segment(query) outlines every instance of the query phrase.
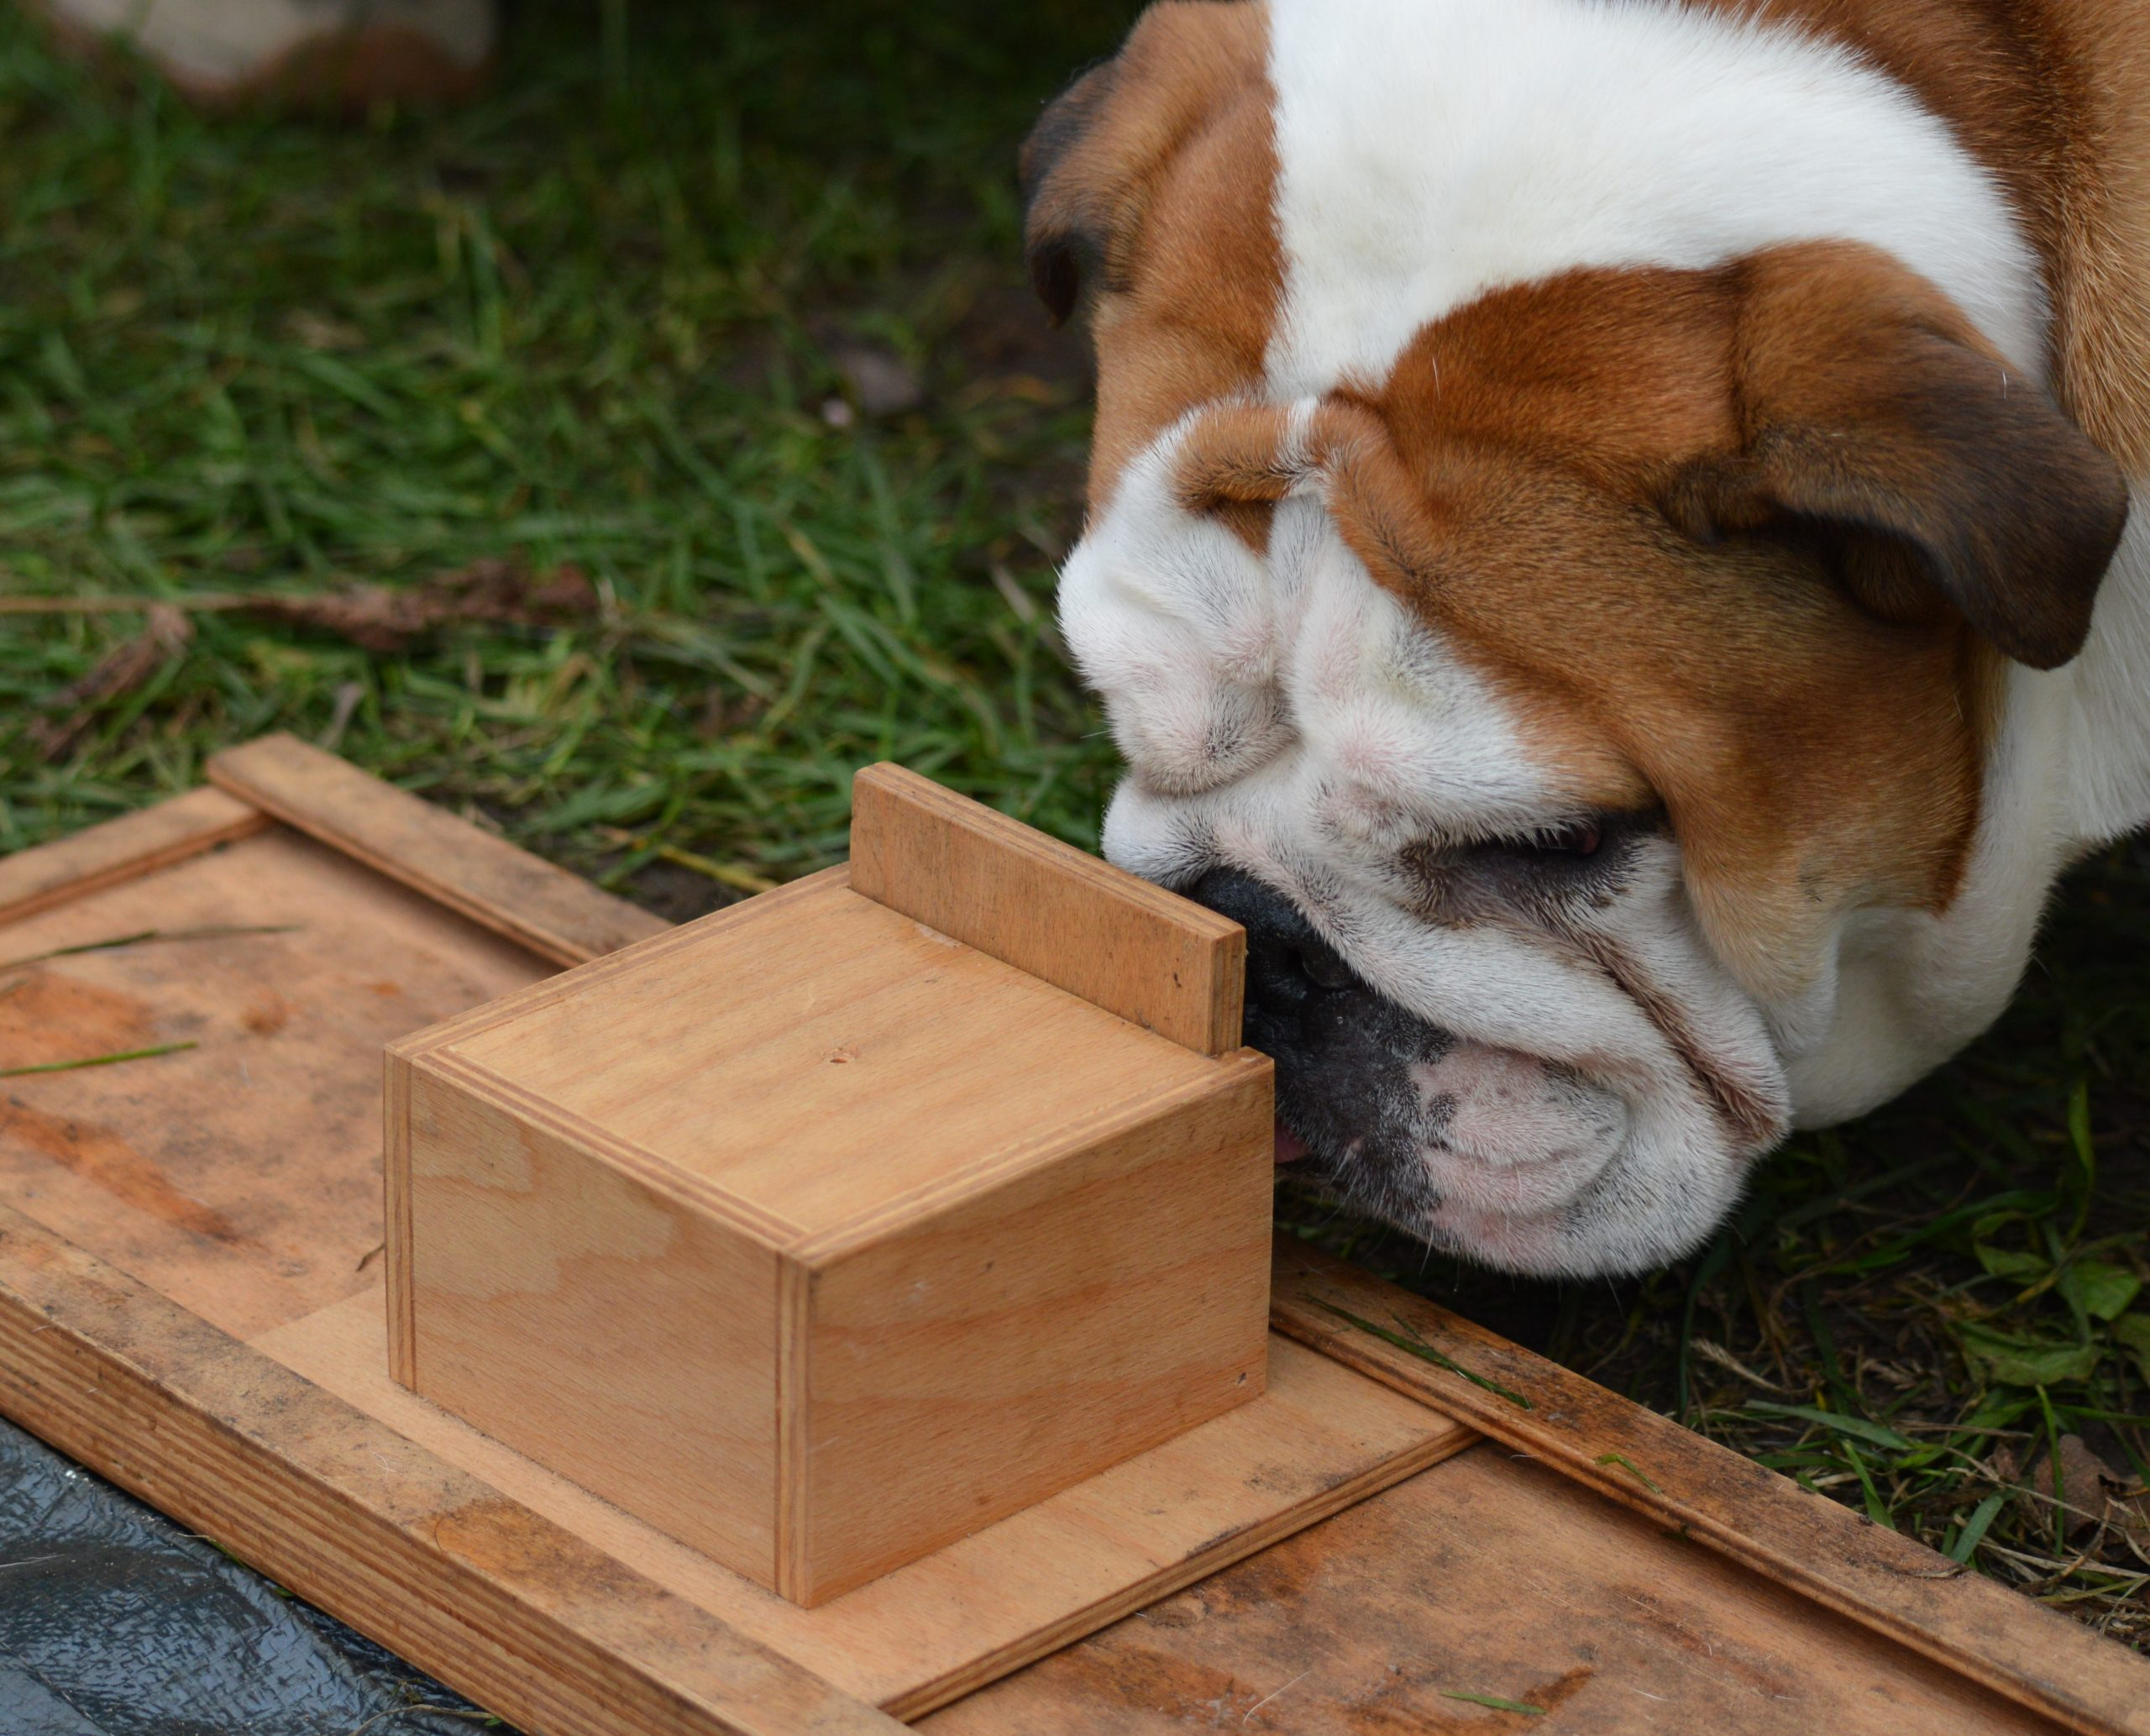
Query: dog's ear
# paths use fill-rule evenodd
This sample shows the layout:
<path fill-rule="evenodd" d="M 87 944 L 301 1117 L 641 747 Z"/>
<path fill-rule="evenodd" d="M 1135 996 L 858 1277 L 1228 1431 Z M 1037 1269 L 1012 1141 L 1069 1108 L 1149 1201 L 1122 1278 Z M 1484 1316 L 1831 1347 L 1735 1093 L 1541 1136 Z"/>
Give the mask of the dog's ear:
<path fill-rule="evenodd" d="M 1025 258 L 1031 285 L 1056 327 L 1064 324 L 1075 311 L 1086 272 L 1095 270 L 1104 253 L 1101 221 L 1106 217 L 1071 156 L 1097 123 L 1112 91 L 1117 61 L 1108 60 L 1089 68 L 1048 105 L 1020 149 L 1018 181 L 1025 213 Z"/>
<path fill-rule="evenodd" d="M 1056 326 L 1069 319 L 1087 289 L 1125 287 L 1146 207 L 1156 177 L 1230 92 L 1265 75 L 1266 19 L 1262 8 L 1240 0 L 1161 0 L 1142 13 L 1118 55 L 1083 73 L 1046 108 L 1021 150 L 1019 165 L 1027 264 L 1032 284 Z"/>
<path fill-rule="evenodd" d="M 2121 469 L 2069 419 L 2039 385 L 2002 361 L 1957 307 L 1929 283 L 1870 249 L 1810 244 L 1760 254 L 1742 266 L 1733 365 L 1742 436 L 1738 450 L 1695 462 L 1675 477 L 1663 500 L 1667 515 L 1688 534 L 1707 540 L 1730 532 L 1793 536 L 1822 552 L 1853 596 L 1877 615 L 1901 621 L 1949 607 L 2006 655 L 2037 669 L 2058 667 L 2082 649 L 2096 593 L 2125 525 L 2129 493 Z"/>

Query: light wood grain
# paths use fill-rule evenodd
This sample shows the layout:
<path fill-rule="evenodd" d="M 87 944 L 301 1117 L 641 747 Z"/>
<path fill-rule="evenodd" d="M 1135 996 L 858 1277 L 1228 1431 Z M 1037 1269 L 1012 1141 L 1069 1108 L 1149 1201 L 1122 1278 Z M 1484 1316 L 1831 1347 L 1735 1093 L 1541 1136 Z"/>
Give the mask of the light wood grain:
<path fill-rule="evenodd" d="M 1433 1472 L 1413 1478 L 925 1719 L 926 1736 L 1185 1736 L 1194 1730 L 1253 1736 L 2053 1736 L 2057 1726 L 1866 1630 L 1489 1440 Z M 1539 1708 L 1538 1715 L 1486 1706 L 1487 1697 Z"/>
<path fill-rule="evenodd" d="M 412 1388 L 653 1522 L 669 1533 L 767 1583 L 776 1575 L 777 1255 L 732 1225 L 682 1205 L 553 1134 L 529 1125 L 421 1063 L 411 1074 L 408 1195 L 415 1233 L 406 1266 L 413 1300 Z"/>
<path fill-rule="evenodd" d="M 338 758 L 285 734 L 263 737 L 214 757 L 207 774 L 218 787 L 557 963 L 577 964 L 667 929 L 663 920 L 508 843 L 359 771 Z"/>
<path fill-rule="evenodd" d="M 138 877 L 262 830 L 273 822 L 261 810 L 218 790 L 203 789 L 101 824 L 73 836 L 0 858 L 0 922 L 11 921 Z"/>
<path fill-rule="evenodd" d="M 897 766 L 883 763 L 861 770 L 852 784 L 852 885 L 860 894 L 1202 1054 L 1219 1055 L 1240 1046 L 1245 937 L 1239 925 Z"/>
<path fill-rule="evenodd" d="M 120 1065 L 17 1078 L 0 1094 L 0 1195 L 228 1331 L 249 1335 L 368 1287 L 382 1251 L 380 1057 L 383 1044 L 450 1010 L 506 993 L 548 973 L 533 956 L 364 867 L 282 826 L 275 826 L 0 926 L 0 959 L 94 947 L 6 973 L 19 986 L 0 996 L 0 1065 L 29 1065 L 186 1042 L 193 1048 Z M 97 944 L 149 931 L 196 937 L 111 947 Z"/>
<path fill-rule="evenodd" d="M 1259 1394 L 1266 1356 L 1272 1068 L 1252 1051 L 1205 1057 L 858 894 L 836 876 L 721 913 L 575 971 L 499 1015 L 462 1018 L 396 1045 L 391 1067 L 390 1299 L 394 1364 L 418 1391 L 748 1576 L 814 1605 Z M 711 1306 L 764 1359 L 758 1370 L 728 1352 L 697 1360 L 667 1345 L 716 1344 Z M 707 1409 L 700 1423 L 652 1396 L 685 1366 Z M 712 1426 L 736 1414 L 774 1419 L 773 1432 Z M 694 1258 L 707 1262 L 709 1297 L 697 1306 Z M 751 1524 L 711 1507 L 757 1502 Z"/>
<path fill-rule="evenodd" d="M 800 1396 L 804 1487 L 798 1500 L 798 1569 L 782 1589 L 803 1603 L 817 1603 L 1257 1397 L 1266 1377 L 1270 1202 L 1266 1185 L 1249 1185 L 1249 1168 L 1269 1161 L 1274 1108 L 1267 1062 L 1221 1063 L 1217 1087 L 1118 1124 L 1106 1119 L 1054 1163 L 1027 1164 L 996 1187 L 968 1189 L 943 1209 L 846 1238 L 841 1251 L 794 1251 L 793 1262 L 811 1268 Z"/>
<path fill-rule="evenodd" d="M 901 1727 L 823 1679 L 397 1432 L 3 1206 L 0 1209 L 0 1408 L 55 1445 L 537 1736 L 890 1736 Z M 377 1366 L 384 1352 L 378 1298 L 359 1298 Z"/>
<path fill-rule="evenodd" d="M 1017 1146 L 1043 1146 L 1125 1104 L 1212 1080 L 1217 1065 L 986 955 L 931 934 L 830 877 L 806 893 L 750 900 L 569 978 L 515 1015 L 445 1045 L 457 1056 L 810 1234 L 832 1230 L 852 1217 L 888 1210 Z"/>
<path fill-rule="evenodd" d="M 1476 1438 L 1434 1412 L 1279 1339 L 1268 1392 L 1262 1398 L 815 1609 L 802 1608 L 756 1585 L 392 1384 L 381 1371 L 380 1312 L 359 1298 L 263 1338 L 255 1348 L 743 1634 L 792 1657 L 850 1693 L 906 1718 L 920 1713 L 1455 1453 Z"/>
<path fill-rule="evenodd" d="M 1443 1309 L 1292 1240 L 1279 1242 L 1272 1317 L 1280 1330 L 1406 1391 L 1420 1394 L 1571 1477 L 1841 1614 L 2032 1710 L 2082 1732 L 2150 1733 L 2150 1661 L 1863 1517 Z M 1411 1338 L 1507 1393 L 1476 1383 L 1352 1324 L 1346 1314 Z"/>

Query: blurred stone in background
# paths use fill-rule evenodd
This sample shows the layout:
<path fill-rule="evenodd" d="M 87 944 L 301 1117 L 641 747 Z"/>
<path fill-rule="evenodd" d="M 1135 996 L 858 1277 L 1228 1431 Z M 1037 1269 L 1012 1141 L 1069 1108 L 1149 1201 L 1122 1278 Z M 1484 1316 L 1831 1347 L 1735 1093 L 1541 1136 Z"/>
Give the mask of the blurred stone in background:
<path fill-rule="evenodd" d="M 179 92 L 207 106 L 228 106 L 261 100 L 314 110 L 360 111 L 382 101 L 449 102 L 470 95 L 481 86 L 490 67 L 497 31 L 496 0 L 29 0 L 29 10 L 44 18 L 62 40 L 81 50 L 125 47 L 147 59 Z"/>

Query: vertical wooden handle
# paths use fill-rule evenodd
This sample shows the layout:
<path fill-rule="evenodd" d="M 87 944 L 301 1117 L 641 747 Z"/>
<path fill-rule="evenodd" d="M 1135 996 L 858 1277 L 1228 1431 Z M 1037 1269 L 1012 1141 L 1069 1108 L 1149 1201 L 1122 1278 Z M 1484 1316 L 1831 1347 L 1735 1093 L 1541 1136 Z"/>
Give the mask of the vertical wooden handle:
<path fill-rule="evenodd" d="M 1245 939 L 1240 925 L 898 766 L 884 763 L 860 770 L 853 783 L 851 884 L 854 891 L 1198 1052 L 1215 1057 L 1240 1046 Z"/>

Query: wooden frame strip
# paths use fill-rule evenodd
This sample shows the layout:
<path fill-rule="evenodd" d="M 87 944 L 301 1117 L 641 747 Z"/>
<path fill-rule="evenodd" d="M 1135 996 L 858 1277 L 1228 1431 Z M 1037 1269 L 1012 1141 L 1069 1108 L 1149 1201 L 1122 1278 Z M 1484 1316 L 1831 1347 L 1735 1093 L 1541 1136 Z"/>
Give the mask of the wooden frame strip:
<path fill-rule="evenodd" d="M 1285 1236 L 1272 1268 L 1272 1324 L 1306 1345 L 1432 1403 L 1605 1496 L 1644 1513 L 1767 1578 L 1937 1661 L 1956 1674 L 2079 1732 L 2150 1736 L 2150 1661 L 1902 1536 L 1418 1297 Z"/>
<path fill-rule="evenodd" d="M 16 920 L 84 895 L 116 885 L 265 829 L 273 822 L 260 809 L 216 789 L 199 789 L 46 844 L 0 858 L 0 922 Z"/>
<path fill-rule="evenodd" d="M 346 1613 L 364 1612 L 370 1636 L 535 1736 L 890 1736 L 904 1726 L 613 1560 L 10 1209 L 0 1209 L 0 1408 L 45 1440 L 315 1602 Z M 670 1669 L 628 1660 L 654 1656 L 681 1660 Z"/>
<path fill-rule="evenodd" d="M 1239 924 L 892 763 L 865 768 L 854 777 L 850 884 L 853 890 L 1017 968 L 1203 1055 L 1218 1056 L 1240 1047 L 1245 937 Z"/>
<path fill-rule="evenodd" d="M 275 734 L 226 751 L 208 761 L 207 774 L 217 787 L 558 964 L 575 965 L 668 930 L 671 925 L 582 879 L 287 734 Z"/>

